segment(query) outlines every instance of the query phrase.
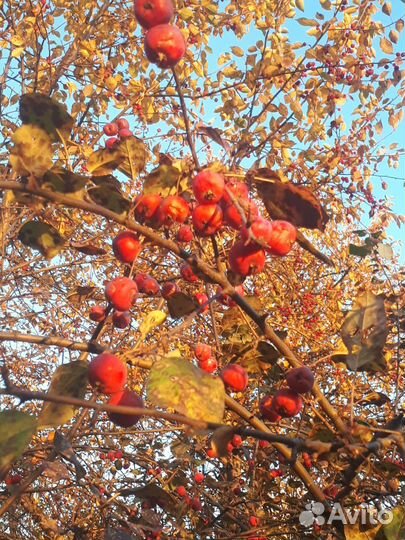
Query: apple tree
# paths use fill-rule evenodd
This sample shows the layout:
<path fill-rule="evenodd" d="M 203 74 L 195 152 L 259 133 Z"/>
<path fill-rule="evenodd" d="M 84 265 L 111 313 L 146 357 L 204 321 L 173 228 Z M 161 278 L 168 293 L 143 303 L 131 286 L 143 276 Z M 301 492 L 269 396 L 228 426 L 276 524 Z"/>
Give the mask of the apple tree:
<path fill-rule="evenodd" d="M 403 274 L 396 238 L 403 219 L 395 213 L 403 152 L 398 143 L 404 103 L 402 33 L 405 13 L 399 4 L 376 0 L 223 0 L 138 0 L 125 2 L 84 0 L 4 0 L 1 7 L 0 282 L 0 539 L 196 539 L 296 539 L 397 540 L 405 538 L 404 327 Z"/>

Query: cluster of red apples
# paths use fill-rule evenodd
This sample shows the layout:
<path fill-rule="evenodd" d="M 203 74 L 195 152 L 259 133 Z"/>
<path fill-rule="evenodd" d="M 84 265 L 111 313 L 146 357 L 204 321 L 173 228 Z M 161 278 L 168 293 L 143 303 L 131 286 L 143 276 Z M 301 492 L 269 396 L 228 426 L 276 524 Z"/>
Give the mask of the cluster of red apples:
<path fill-rule="evenodd" d="M 105 144 L 107 149 L 112 150 L 115 148 L 120 141 L 133 135 L 132 131 L 129 128 L 129 122 L 124 118 L 119 118 L 116 122 L 112 122 L 105 125 L 103 129 L 104 134 L 110 137 L 107 139 Z"/>
<path fill-rule="evenodd" d="M 88 372 L 88 378 L 91 385 L 95 390 L 110 396 L 108 405 L 115 405 L 140 408 L 144 406 L 143 400 L 137 393 L 126 388 L 127 376 L 127 366 L 120 358 L 110 353 L 106 352 L 97 356 L 90 362 Z M 109 419 L 116 425 L 127 428 L 136 424 L 142 416 L 138 414 L 124 414 L 108 412 Z"/>
<path fill-rule="evenodd" d="M 169 24 L 173 17 L 175 12 L 172 0 L 134 0 L 134 7 L 135 16 L 140 25 L 147 30 L 144 41 L 144 47 L 145 53 L 149 61 L 157 65 L 161 68 L 170 68 L 175 66 L 183 57 L 186 51 L 186 42 L 180 30 L 177 26 Z"/>
<path fill-rule="evenodd" d="M 278 422 L 283 418 L 287 418 L 295 416 L 300 412 L 303 406 L 303 401 L 300 395 L 311 391 L 314 385 L 314 375 L 310 368 L 304 366 L 292 369 L 287 372 L 286 381 L 289 388 L 283 388 L 279 390 L 273 395 L 268 395 L 264 396 L 259 405 L 260 412 L 263 418 L 271 422 Z"/>

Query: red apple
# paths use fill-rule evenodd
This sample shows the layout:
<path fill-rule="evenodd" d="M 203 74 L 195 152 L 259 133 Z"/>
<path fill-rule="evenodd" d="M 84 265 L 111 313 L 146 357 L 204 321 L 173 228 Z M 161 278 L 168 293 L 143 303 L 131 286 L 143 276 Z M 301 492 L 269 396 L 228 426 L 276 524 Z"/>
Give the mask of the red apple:
<path fill-rule="evenodd" d="M 272 406 L 273 398 L 271 395 L 267 395 L 262 398 L 259 404 L 259 408 L 261 416 L 267 420 L 271 422 L 277 422 L 281 420 L 281 416 L 275 412 Z"/>
<path fill-rule="evenodd" d="M 208 373 L 212 373 L 216 371 L 218 368 L 218 364 L 215 358 L 211 357 L 207 359 L 199 362 L 199 368 L 204 371 Z"/>
<path fill-rule="evenodd" d="M 134 280 L 138 288 L 139 293 L 140 292 L 143 292 L 143 288 L 145 281 L 149 279 L 151 277 L 149 274 L 145 273 L 139 273 L 135 276 Z"/>
<path fill-rule="evenodd" d="M 113 315 L 112 316 L 112 322 L 114 327 L 120 329 L 124 329 L 128 327 L 130 325 L 131 321 L 131 316 L 129 312 L 127 311 L 114 311 Z"/>
<path fill-rule="evenodd" d="M 157 194 L 144 194 L 146 195 L 141 195 L 136 198 L 135 203 L 134 211 L 136 220 L 142 224 L 151 222 L 157 215 L 160 206 L 162 201 L 162 197 Z"/>
<path fill-rule="evenodd" d="M 274 255 L 283 256 L 287 254 L 292 248 L 296 240 L 297 236 L 297 231 L 295 227 L 290 223 L 286 221 L 277 220 L 272 222 L 272 233 L 270 238 L 268 242 L 268 252 Z"/>
<path fill-rule="evenodd" d="M 116 124 L 118 128 L 118 130 L 125 129 L 129 129 L 129 122 L 124 118 L 119 118 L 116 122 Z"/>
<path fill-rule="evenodd" d="M 292 417 L 298 414 L 301 410 L 303 406 L 303 402 L 301 396 L 297 393 L 291 390 L 287 389 L 282 389 L 277 391 L 273 397 L 272 406 L 273 410 L 278 414 L 283 417 Z"/>
<path fill-rule="evenodd" d="M 246 218 L 248 223 L 254 221 L 259 216 L 259 212 L 256 204 L 251 201 L 245 200 L 239 200 L 239 207 L 234 204 L 230 204 L 225 206 L 224 211 L 224 219 L 225 223 L 236 230 L 240 230 L 245 225 L 242 213 L 241 213 L 240 209 L 242 209 Z"/>
<path fill-rule="evenodd" d="M 232 297 L 226 294 L 223 294 L 223 289 L 220 287 L 217 288 L 217 293 L 219 296 L 218 301 L 220 302 L 224 305 L 229 307 L 233 307 L 237 305 L 235 301 L 232 298 Z M 243 296 L 245 295 L 245 291 L 242 284 L 234 287 L 236 292 L 240 295 Z"/>
<path fill-rule="evenodd" d="M 184 497 L 188 494 L 187 493 L 185 486 L 178 486 L 176 489 L 177 494 L 181 497 L 183 498 Z"/>
<path fill-rule="evenodd" d="M 223 221 L 223 213 L 221 207 L 216 204 L 205 204 L 196 206 L 192 214 L 192 219 L 194 228 L 197 235 L 205 237 L 214 235 L 221 228 Z"/>
<path fill-rule="evenodd" d="M 194 296 L 194 297 L 200 306 L 207 304 L 200 312 L 201 313 L 205 313 L 209 311 L 208 298 L 208 296 L 204 293 L 196 293 Z"/>
<path fill-rule="evenodd" d="M 118 125 L 115 123 L 108 123 L 110 124 L 106 124 L 103 129 L 104 134 L 110 137 L 117 135 L 119 130 Z"/>
<path fill-rule="evenodd" d="M 128 138 L 132 136 L 133 136 L 133 134 L 131 130 L 127 128 L 122 128 L 124 129 L 120 129 L 118 134 L 121 139 Z"/>
<path fill-rule="evenodd" d="M 212 350 L 210 346 L 202 343 L 197 343 L 194 348 L 194 353 L 198 361 L 201 362 L 207 361 L 212 355 Z"/>
<path fill-rule="evenodd" d="M 88 378 L 91 386 L 106 394 L 111 394 L 121 392 L 126 384 L 127 376 L 127 368 L 125 363 L 115 355 L 106 352 L 97 356 L 90 362 L 88 372 Z"/>
<path fill-rule="evenodd" d="M 180 289 L 176 283 L 172 282 L 167 282 L 162 285 L 161 293 L 163 298 L 167 299 L 175 295 L 176 293 L 180 291 Z"/>
<path fill-rule="evenodd" d="M 154 63 L 162 68 L 166 68 L 173 67 L 182 59 L 185 54 L 186 48 L 186 42 L 179 28 L 175 26 L 167 24 L 163 24 L 152 27 L 146 34 L 144 42 L 145 53 L 150 62 Z"/>
<path fill-rule="evenodd" d="M 160 286 L 157 280 L 150 276 L 148 278 L 144 280 L 142 287 L 143 288 L 139 291 L 149 296 L 155 296 L 159 294 L 160 292 Z"/>
<path fill-rule="evenodd" d="M 138 235 L 130 231 L 123 231 L 116 236 L 113 241 L 112 245 L 114 254 L 119 261 L 126 263 L 132 263 L 135 261 L 142 249 L 142 244 L 139 239 Z"/>
<path fill-rule="evenodd" d="M 245 245 L 242 240 L 233 245 L 229 253 L 229 263 L 232 271 L 243 276 L 246 276 L 259 273 L 263 271 L 265 264 L 265 251 L 256 245 L 252 244 Z"/>
<path fill-rule="evenodd" d="M 232 439 L 232 443 L 235 448 L 237 448 L 243 445 L 243 440 L 241 436 L 237 434 L 235 434 Z"/>
<path fill-rule="evenodd" d="M 198 277 L 194 272 L 192 268 L 188 263 L 185 262 L 181 264 L 180 269 L 180 273 L 183 279 L 189 283 L 193 283 L 199 281 Z"/>
<path fill-rule="evenodd" d="M 190 226 L 186 225 L 181 225 L 177 233 L 176 238 L 178 242 L 187 243 L 193 240 L 194 238 L 194 234 Z"/>
<path fill-rule="evenodd" d="M 184 223 L 190 215 L 190 208 L 188 203 L 182 197 L 178 196 L 167 196 L 162 202 L 159 208 L 157 217 L 159 221 L 159 223 L 169 225 L 173 222 Z"/>
<path fill-rule="evenodd" d="M 200 204 L 210 204 L 218 203 L 223 196 L 225 184 L 223 175 L 215 172 L 209 169 L 205 169 L 197 174 L 192 183 L 192 187 L 195 197 Z"/>
<path fill-rule="evenodd" d="M 250 516 L 249 519 L 249 525 L 252 527 L 258 527 L 259 525 L 259 519 L 255 516 Z"/>
<path fill-rule="evenodd" d="M 134 0 L 134 7 L 135 17 L 142 27 L 147 29 L 159 25 L 169 23 L 174 14 L 174 6 L 171 0 Z"/>
<path fill-rule="evenodd" d="M 202 484 L 204 482 L 204 478 L 205 478 L 204 474 L 200 472 L 196 472 L 194 476 L 194 479 L 197 484 Z"/>
<path fill-rule="evenodd" d="M 223 198 L 224 203 L 227 205 L 233 204 L 235 199 L 238 201 L 243 200 L 247 200 L 249 196 L 249 190 L 248 186 L 244 183 L 236 180 L 237 179 L 230 179 L 226 184 L 224 189 Z"/>
<path fill-rule="evenodd" d="M 127 389 L 126 389 L 121 392 L 113 395 L 110 399 L 108 403 L 110 405 L 115 405 L 131 407 L 143 408 L 144 404 L 142 398 L 136 393 Z M 116 425 L 123 427 L 130 427 L 136 424 L 140 419 L 143 416 L 139 414 L 131 414 L 113 413 L 109 412 L 108 415 L 109 419 Z"/>
<path fill-rule="evenodd" d="M 287 372 L 286 379 L 289 388 L 295 392 L 300 393 L 305 393 L 311 391 L 314 385 L 315 379 L 313 373 L 309 367 L 304 366 L 298 368 L 292 369 Z"/>
<path fill-rule="evenodd" d="M 263 247 L 267 247 L 270 240 L 272 236 L 272 222 L 263 218 L 260 216 L 253 221 L 249 227 L 243 227 L 241 230 L 241 236 L 242 240 L 246 243 L 252 242 L 256 242 Z"/>
<path fill-rule="evenodd" d="M 138 295 L 138 289 L 136 283 L 132 279 L 125 277 L 120 277 L 114 279 L 106 284 L 105 289 L 105 294 L 107 299 L 117 311 L 129 311 L 134 304 Z"/>
<path fill-rule="evenodd" d="M 237 392 L 241 392 L 245 390 L 248 384 L 248 376 L 246 370 L 241 366 L 237 364 L 230 364 L 221 370 L 220 376 L 223 380 L 224 384 L 232 390 Z"/>
<path fill-rule="evenodd" d="M 105 145 L 107 149 L 112 150 L 114 149 L 119 142 L 119 139 L 115 137 L 114 137 L 106 140 Z"/>
<path fill-rule="evenodd" d="M 98 305 L 91 307 L 89 314 L 89 318 L 93 321 L 97 322 L 101 322 L 105 320 L 106 316 L 106 311 L 104 307 Z"/>

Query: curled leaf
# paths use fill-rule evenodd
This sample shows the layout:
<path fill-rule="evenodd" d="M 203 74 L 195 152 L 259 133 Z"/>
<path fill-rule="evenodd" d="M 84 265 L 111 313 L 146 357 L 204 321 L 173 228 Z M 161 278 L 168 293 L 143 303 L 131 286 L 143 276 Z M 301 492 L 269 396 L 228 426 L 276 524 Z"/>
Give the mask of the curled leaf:
<path fill-rule="evenodd" d="M 49 224 L 39 221 L 28 221 L 21 228 L 18 235 L 19 240 L 24 244 L 38 251 L 48 259 L 51 259 L 59 253 L 63 247 L 64 243 L 64 240 L 56 229 Z"/>
<path fill-rule="evenodd" d="M 165 356 L 155 361 L 151 369 L 147 385 L 148 398 L 152 404 L 161 407 L 169 407 L 192 418 L 205 421 L 219 422 L 223 419 L 224 409 L 225 392 L 222 380 L 211 376 L 184 359 Z"/>
<path fill-rule="evenodd" d="M 165 312 L 158 310 L 153 310 L 147 314 L 140 325 L 140 331 L 143 337 L 150 333 L 153 329 L 162 324 L 166 320 L 167 316 Z"/>

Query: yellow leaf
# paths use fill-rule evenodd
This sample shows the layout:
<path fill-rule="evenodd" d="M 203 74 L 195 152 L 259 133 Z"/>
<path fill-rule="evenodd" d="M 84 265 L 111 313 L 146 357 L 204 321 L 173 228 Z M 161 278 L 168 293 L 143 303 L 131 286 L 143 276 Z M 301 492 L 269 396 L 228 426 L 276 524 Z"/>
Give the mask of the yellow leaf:
<path fill-rule="evenodd" d="M 298 18 L 297 21 L 300 25 L 305 26 L 316 26 L 319 24 L 318 21 L 314 20 L 315 19 L 302 18 Z"/>
<path fill-rule="evenodd" d="M 24 44 L 24 39 L 21 37 L 16 35 L 11 38 L 11 43 L 16 47 L 22 47 Z"/>
<path fill-rule="evenodd" d="M 12 51 L 11 56 L 14 58 L 19 58 L 24 53 L 24 49 L 23 47 L 19 47 L 17 48 L 16 48 Z"/>
<path fill-rule="evenodd" d="M 231 47 L 232 52 L 235 56 L 242 57 L 244 56 L 244 50 L 241 48 L 236 46 L 232 46 L 234 47 Z"/>
<path fill-rule="evenodd" d="M 142 322 L 140 326 L 140 332 L 144 337 L 148 334 L 155 328 L 160 325 L 166 320 L 167 316 L 165 312 L 158 310 L 153 310 L 147 314 L 145 318 Z"/>
<path fill-rule="evenodd" d="M 389 33 L 389 38 L 391 41 L 392 42 L 396 44 L 399 40 L 399 35 L 397 31 L 395 30 L 391 30 Z"/>
<path fill-rule="evenodd" d="M 205 75 L 204 73 L 202 64 L 198 62 L 193 62 L 193 68 L 196 74 L 200 77 L 204 77 Z"/>
<path fill-rule="evenodd" d="M 296 6 L 299 10 L 303 11 L 305 10 L 304 1 L 305 0 L 296 0 Z"/>
<path fill-rule="evenodd" d="M 177 10 L 177 13 L 182 20 L 186 21 L 190 20 L 194 17 L 194 13 L 192 9 L 187 7 L 179 10 Z"/>
<path fill-rule="evenodd" d="M 387 54 L 393 54 L 393 46 L 391 42 L 386 38 L 382 38 L 380 41 L 380 47 L 383 52 Z"/>
<path fill-rule="evenodd" d="M 385 15 L 390 16 L 392 12 L 392 6 L 390 2 L 385 2 L 382 7 L 382 11 Z"/>

